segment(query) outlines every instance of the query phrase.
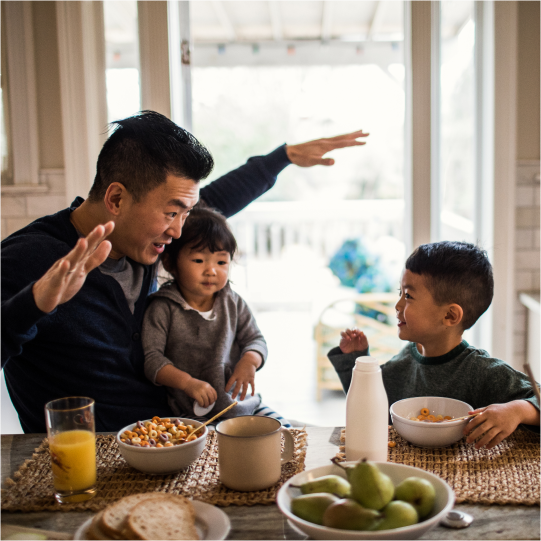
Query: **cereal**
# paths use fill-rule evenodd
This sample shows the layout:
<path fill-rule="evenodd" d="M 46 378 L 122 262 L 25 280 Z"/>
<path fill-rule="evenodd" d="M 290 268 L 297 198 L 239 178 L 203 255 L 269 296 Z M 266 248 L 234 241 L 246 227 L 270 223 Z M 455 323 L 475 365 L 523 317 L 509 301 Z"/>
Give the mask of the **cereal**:
<path fill-rule="evenodd" d="M 162 419 L 158 416 L 154 416 L 151 421 L 139 421 L 133 426 L 131 430 L 125 430 L 120 436 L 120 442 L 130 445 L 145 448 L 156 448 L 171 447 L 195 440 L 199 437 L 203 435 L 203 431 L 199 431 L 194 434 L 190 433 L 196 428 L 192 425 L 184 425 L 184 422 L 179 419 Z"/>
<path fill-rule="evenodd" d="M 389 441 L 388 443 L 388 447 L 390 448 L 394 448 L 396 446 L 396 442 L 392 441 Z"/>
<path fill-rule="evenodd" d="M 437 423 L 454 420 L 452 416 L 444 416 L 440 414 L 430 414 L 430 410 L 427 408 L 422 408 L 419 415 L 416 416 L 418 417 L 410 416 L 409 419 L 415 421 Z"/>

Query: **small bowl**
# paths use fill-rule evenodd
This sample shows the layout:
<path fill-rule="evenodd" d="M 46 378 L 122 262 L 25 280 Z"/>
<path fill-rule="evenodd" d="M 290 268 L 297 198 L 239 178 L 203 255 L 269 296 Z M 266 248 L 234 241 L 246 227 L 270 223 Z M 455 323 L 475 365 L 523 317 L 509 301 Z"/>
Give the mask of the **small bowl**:
<path fill-rule="evenodd" d="M 392 404 L 390 411 L 394 428 L 406 440 L 416 446 L 429 448 L 449 446 L 464 437 L 463 428 L 470 420 L 448 421 L 436 423 L 413 421 L 409 417 L 419 415 L 421 408 L 428 408 L 431 414 L 436 415 L 450 416 L 454 418 L 466 416 L 473 408 L 469 404 L 455 399 L 440 397 L 416 397 L 401 400 Z"/>
<path fill-rule="evenodd" d="M 433 485 L 436 495 L 434 507 L 430 515 L 417 524 L 400 528 L 378 531 L 369 531 L 347 530 L 327 527 L 308 522 L 291 513 L 290 503 L 293 498 L 301 494 L 300 489 L 291 487 L 323 476 L 334 474 L 346 478 L 346 473 L 342 468 L 333 464 L 316 468 L 299 473 L 287 481 L 280 489 L 277 496 L 277 504 L 280 510 L 294 527 L 313 539 L 332 540 L 342 540 L 417 539 L 437 526 L 452 508 L 455 500 L 454 492 L 445 481 L 433 474 L 417 468 L 400 464 L 376 462 L 381 472 L 389 476 L 395 486 L 408 477 L 416 476 L 427 480 Z M 345 462 L 344 465 L 352 465 L 356 462 Z"/>
<path fill-rule="evenodd" d="M 186 468 L 200 456 L 205 446 L 208 430 L 206 425 L 202 430 L 204 433 L 195 440 L 183 444 L 170 447 L 156 448 L 138 447 L 127 444 L 120 441 L 120 435 L 127 430 L 131 430 L 136 426 L 136 422 L 128 425 L 118 432 L 116 439 L 122 456 L 130 466 L 142 472 L 152 474 L 166 474 L 175 473 Z M 177 418 L 181 421 L 186 425 L 191 425 L 196 428 L 204 423 L 186 418 Z M 176 418 L 170 418 L 174 421 Z"/>

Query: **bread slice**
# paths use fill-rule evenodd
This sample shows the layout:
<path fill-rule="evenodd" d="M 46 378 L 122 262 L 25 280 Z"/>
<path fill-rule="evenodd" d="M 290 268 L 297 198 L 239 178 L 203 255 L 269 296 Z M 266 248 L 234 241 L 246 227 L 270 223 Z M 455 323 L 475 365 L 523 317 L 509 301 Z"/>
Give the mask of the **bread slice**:
<path fill-rule="evenodd" d="M 195 525 L 195 512 L 190 500 L 182 496 L 165 494 L 160 498 L 154 498 L 142 501 L 132 508 L 130 515 L 125 524 L 125 529 L 123 533 L 126 539 L 149 540 L 195 540 L 200 539 Z"/>
<path fill-rule="evenodd" d="M 100 511 L 97 515 L 94 516 L 90 525 L 88 529 L 86 537 L 91 540 L 109 540 L 114 539 L 107 535 L 103 530 L 100 525 L 100 524 L 104 511 Z"/>
<path fill-rule="evenodd" d="M 127 518 L 134 507 L 142 501 L 157 498 L 162 498 L 165 494 L 157 492 L 151 492 L 149 493 L 134 494 L 125 497 L 110 505 L 102 512 L 99 524 L 102 531 L 113 539 L 123 539 L 123 532 Z"/>

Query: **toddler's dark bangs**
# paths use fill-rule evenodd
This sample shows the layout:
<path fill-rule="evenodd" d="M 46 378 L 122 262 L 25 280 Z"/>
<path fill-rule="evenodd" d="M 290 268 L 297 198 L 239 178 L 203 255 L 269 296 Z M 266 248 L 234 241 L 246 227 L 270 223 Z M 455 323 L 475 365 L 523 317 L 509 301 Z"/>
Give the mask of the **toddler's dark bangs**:
<path fill-rule="evenodd" d="M 232 234 L 227 227 L 225 227 L 218 223 L 210 220 L 202 225 L 207 226 L 198 231 L 197 235 L 187 243 L 192 251 L 201 251 L 207 249 L 212 253 L 223 251 L 227 252 L 233 257 L 237 248 L 236 242 Z"/>

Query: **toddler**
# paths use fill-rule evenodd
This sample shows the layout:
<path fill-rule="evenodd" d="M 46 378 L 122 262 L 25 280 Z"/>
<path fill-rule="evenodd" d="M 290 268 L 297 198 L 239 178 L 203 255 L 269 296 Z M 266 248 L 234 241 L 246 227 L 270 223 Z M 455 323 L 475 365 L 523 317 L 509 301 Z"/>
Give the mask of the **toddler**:
<path fill-rule="evenodd" d="M 286 428 L 292 425 L 261 402 L 261 396 L 255 393 L 255 374 L 263 365 L 267 356 L 266 343 L 247 304 L 229 285 L 229 267 L 238 246 L 223 216 L 212 209 L 195 207 L 185 222 L 181 237 L 166 245 L 162 258 L 163 266 L 174 278 L 152 295 L 144 317 L 142 338 L 145 355 L 145 374 L 152 383 L 167 386 L 169 405 L 175 415 L 205 421 L 230 405 L 238 396 L 238 404 L 219 419 L 253 414 L 277 418 Z"/>
<path fill-rule="evenodd" d="M 384 384 L 390 405 L 402 399 L 420 396 L 438 396 L 458 399 L 471 405 L 475 409 L 471 413 L 481 413 L 469 421 L 464 430 L 468 444 L 478 439 L 475 446 L 492 448 L 508 436 L 521 424 L 539 433 L 540 416 L 538 403 L 528 377 L 501 360 L 490 357 L 487 352 L 469 345 L 462 337 L 463 332 L 471 327 L 491 304 L 494 286 L 492 268 L 485 251 L 469 243 L 444 241 L 419 246 L 407 260 L 401 278 L 398 301 L 395 307 L 398 321 L 398 337 L 409 342 L 400 353 L 381 366 Z M 340 378 L 346 393 L 351 382 L 352 370 L 356 358 L 368 354 L 368 340 L 362 331 L 348 329 L 343 332 L 339 347 L 332 349 L 328 355 Z"/>

